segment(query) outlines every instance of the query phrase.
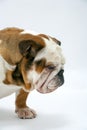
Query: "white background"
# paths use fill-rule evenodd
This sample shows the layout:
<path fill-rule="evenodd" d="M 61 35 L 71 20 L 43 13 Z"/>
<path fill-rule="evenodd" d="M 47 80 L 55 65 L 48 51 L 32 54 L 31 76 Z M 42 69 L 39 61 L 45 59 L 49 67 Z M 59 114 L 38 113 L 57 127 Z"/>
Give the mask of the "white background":
<path fill-rule="evenodd" d="M 2 29 L 6 27 L 18 27 L 35 31 L 51 35 L 57 38 L 58 39 L 62 42 L 62 46 L 63 52 L 66 58 L 65 73 L 65 84 L 60 88 L 54 92 L 49 94 L 45 95 L 40 94 L 35 91 L 31 93 L 29 100 L 28 98 L 28 103 L 31 107 L 35 108 L 38 114 L 37 118 L 32 120 L 22 120 L 18 119 L 14 113 L 14 93 L 13 95 L 6 98 L 0 100 L 0 130 L 11 129 L 22 130 L 26 129 L 26 130 L 30 129 L 31 130 L 60 130 L 71 129 L 86 130 L 87 128 L 87 75 L 86 77 L 87 71 L 87 0 L 0 0 L 0 29 Z"/>

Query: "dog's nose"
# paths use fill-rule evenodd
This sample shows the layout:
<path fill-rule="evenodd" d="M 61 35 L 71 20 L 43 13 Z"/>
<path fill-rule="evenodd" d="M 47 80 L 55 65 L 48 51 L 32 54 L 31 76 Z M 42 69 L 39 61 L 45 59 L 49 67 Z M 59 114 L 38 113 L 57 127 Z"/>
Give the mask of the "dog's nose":
<path fill-rule="evenodd" d="M 58 76 L 62 76 L 64 72 L 64 71 L 65 70 L 61 69 L 58 74 Z"/>

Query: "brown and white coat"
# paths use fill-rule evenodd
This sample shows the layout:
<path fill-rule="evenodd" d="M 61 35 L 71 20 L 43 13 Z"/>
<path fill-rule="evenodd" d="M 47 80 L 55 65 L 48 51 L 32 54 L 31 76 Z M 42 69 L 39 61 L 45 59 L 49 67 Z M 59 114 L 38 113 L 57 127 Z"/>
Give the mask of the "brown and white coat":
<path fill-rule="evenodd" d="M 22 118 L 32 118 L 36 117 L 36 115 L 35 111 L 26 106 L 26 101 L 27 97 L 30 92 L 34 89 L 35 89 L 41 93 L 48 93 L 53 91 L 63 84 L 64 80 L 63 76 L 65 60 L 60 46 L 62 44 L 58 40 L 50 36 L 43 34 L 37 34 L 31 33 L 22 29 L 14 28 L 5 28 L 7 29 L 0 30 L 0 98 L 2 98 L 11 94 L 11 93 L 16 92 L 16 102 L 15 100 L 16 107 L 16 111 L 19 117 Z"/>

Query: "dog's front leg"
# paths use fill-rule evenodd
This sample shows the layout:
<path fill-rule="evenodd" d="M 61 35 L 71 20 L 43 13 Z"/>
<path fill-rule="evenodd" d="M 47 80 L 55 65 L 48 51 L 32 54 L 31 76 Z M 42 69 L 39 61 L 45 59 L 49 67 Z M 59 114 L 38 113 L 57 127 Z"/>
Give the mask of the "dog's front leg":
<path fill-rule="evenodd" d="M 16 94 L 16 98 L 15 105 L 16 103 L 16 108 L 15 112 L 16 112 L 19 118 L 24 119 L 31 119 L 36 117 L 36 112 L 28 107 L 26 104 L 26 101 L 29 93 L 24 91 L 22 88 L 21 90 L 17 91 Z"/>

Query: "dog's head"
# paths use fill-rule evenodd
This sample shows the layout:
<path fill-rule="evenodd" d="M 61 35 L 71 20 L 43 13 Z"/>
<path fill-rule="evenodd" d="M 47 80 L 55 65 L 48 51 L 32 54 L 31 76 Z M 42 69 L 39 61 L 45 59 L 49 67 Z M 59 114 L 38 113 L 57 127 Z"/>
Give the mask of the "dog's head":
<path fill-rule="evenodd" d="M 59 87 L 64 83 L 64 75 L 63 77 L 64 69 L 65 59 L 64 59 L 61 48 L 61 42 L 56 39 L 46 35 L 41 34 L 39 35 L 31 36 L 31 38 L 20 41 L 19 46 L 19 50 L 23 57 L 21 61 L 21 71 L 25 85 L 25 87 L 24 89 L 28 91 L 35 89 L 41 93 L 48 93 L 53 91 Z M 22 35 L 24 35 L 23 33 Z"/>

